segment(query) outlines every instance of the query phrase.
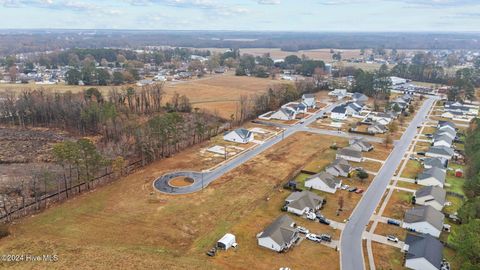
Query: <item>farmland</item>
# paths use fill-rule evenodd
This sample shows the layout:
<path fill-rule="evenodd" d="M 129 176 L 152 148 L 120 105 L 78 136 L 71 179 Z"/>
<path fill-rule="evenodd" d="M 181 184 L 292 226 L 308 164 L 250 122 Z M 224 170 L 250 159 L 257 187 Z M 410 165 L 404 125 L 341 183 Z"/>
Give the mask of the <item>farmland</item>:
<path fill-rule="evenodd" d="M 64 268 L 75 264 L 77 269 L 126 268 L 154 268 L 183 269 L 187 268 L 204 269 L 271 269 L 273 260 L 276 267 L 285 266 L 302 269 L 308 266 L 304 256 L 330 258 L 325 265 L 329 270 L 338 268 L 337 253 L 332 249 L 314 244 L 307 241 L 286 254 L 278 254 L 256 246 L 255 235 L 280 214 L 281 201 L 289 194 L 278 186 L 287 180 L 292 172 L 302 167 L 307 160 L 329 148 L 328 137 L 302 133 L 298 133 L 218 180 L 202 192 L 178 197 L 155 193 L 151 184 L 154 178 L 166 171 L 179 168 L 204 169 L 204 163 L 193 155 L 204 145 L 195 146 L 168 159 L 157 162 L 94 192 L 86 194 L 47 210 L 40 214 L 22 220 L 11 228 L 12 235 L 0 241 L 2 253 L 23 252 L 34 254 L 57 253 L 60 258 L 55 267 Z M 238 249 L 223 253 L 214 258 L 208 260 L 204 252 L 227 231 L 237 235 Z M 331 230 L 316 223 L 310 228 L 319 233 L 323 230 Z M 23 264 L 15 264 L 12 268 L 25 268 Z M 47 263 L 40 263 L 38 267 L 47 267 Z M 289 159 L 283 159 L 288 152 Z"/>

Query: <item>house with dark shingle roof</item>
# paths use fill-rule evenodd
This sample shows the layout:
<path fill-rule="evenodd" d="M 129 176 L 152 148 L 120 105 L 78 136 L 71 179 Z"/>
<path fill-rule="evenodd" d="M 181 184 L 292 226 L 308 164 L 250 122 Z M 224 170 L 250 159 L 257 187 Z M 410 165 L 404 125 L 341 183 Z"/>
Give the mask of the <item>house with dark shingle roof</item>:
<path fill-rule="evenodd" d="M 354 94 L 353 92 L 352 99 L 356 102 L 358 102 L 363 103 L 368 101 L 368 97 L 362 93 L 356 92 Z"/>
<path fill-rule="evenodd" d="M 436 210 L 441 211 L 443 208 L 445 204 L 446 198 L 446 191 L 440 187 L 436 186 L 425 186 L 416 191 L 414 196 L 415 198 L 415 204 L 420 205 L 429 205 L 436 209 Z"/>
<path fill-rule="evenodd" d="M 287 121 L 288 120 L 294 120 L 296 117 L 296 111 L 290 108 L 286 107 L 282 107 L 277 111 L 273 113 L 270 117 L 272 119 L 283 120 Z"/>
<path fill-rule="evenodd" d="M 440 157 L 449 160 L 453 157 L 454 153 L 454 150 L 451 148 L 443 146 L 433 146 L 429 148 L 429 150 L 424 154 L 428 157 Z"/>
<path fill-rule="evenodd" d="M 225 132 L 223 137 L 225 141 L 227 141 L 246 144 L 254 140 L 254 135 L 251 131 L 241 128 L 228 132 Z"/>
<path fill-rule="evenodd" d="M 334 193 L 340 188 L 342 181 L 338 178 L 332 175 L 327 172 L 320 172 L 320 173 L 313 175 L 309 177 L 305 180 L 305 187 L 310 188 L 311 188 L 329 193 Z"/>
<path fill-rule="evenodd" d="M 436 167 L 433 167 L 429 169 L 426 169 L 421 173 L 418 175 L 415 181 L 420 185 L 427 186 L 439 186 L 443 188 L 445 181 L 446 176 L 446 172 L 445 171 L 441 169 Z"/>
<path fill-rule="evenodd" d="M 361 152 L 357 150 L 347 148 L 343 148 L 338 150 L 337 149 L 336 157 L 337 159 L 341 158 L 347 160 L 347 161 L 358 162 L 362 162 L 364 159 Z"/>
<path fill-rule="evenodd" d="M 319 210 L 322 206 L 325 199 L 312 192 L 304 190 L 305 191 L 291 193 L 285 200 L 286 206 L 287 211 L 301 216 L 308 212 L 313 211 Z"/>
<path fill-rule="evenodd" d="M 408 233 L 405 242 L 405 247 L 404 249 L 406 253 L 405 260 L 405 267 L 416 270 L 440 270 L 441 268 L 443 257 L 443 246 L 441 242 L 428 234 L 421 235 Z"/>
<path fill-rule="evenodd" d="M 449 136 L 444 134 L 436 134 L 434 137 L 433 142 L 433 146 L 438 146 L 451 147 L 453 143 L 453 139 Z"/>
<path fill-rule="evenodd" d="M 359 137 L 360 138 L 354 138 L 349 140 L 349 142 L 350 146 L 348 148 L 363 152 L 368 152 L 373 150 L 374 149 L 373 145 L 368 142 L 366 142 L 363 138 Z"/>
<path fill-rule="evenodd" d="M 339 105 L 332 109 L 330 116 L 331 119 L 338 120 L 345 120 L 347 117 L 347 112 L 346 105 Z"/>
<path fill-rule="evenodd" d="M 297 231 L 295 228 L 295 222 L 287 215 L 283 215 L 279 217 L 262 231 L 262 232 L 257 235 L 257 239 L 258 245 L 275 251 L 280 252 L 284 251 L 288 249 L 298 240 L 299 236 Z"/>
<path fill-rule="evenodd" d="M 367 128 L 367 131 L 371 133 L 378 134 L 383 134 L 387 132 L 388 130 L 388 128 L 384 125 L 377 122 L 375 122 Z"/>
<path fill-rule="evenodd" d="M 353 171 L 353 167 L 344 159 L 340 158 L 341 159 L 337 159 L 327 166 L 325 170 L 326 172 L 332 174 L 330 175 L 337 176 L 348 177 L 349 173 Z"/>
<path fill-rule="evenodd" d="M 422 233 L 429 234 L 435 237 L 439 237 L 441 232 L 443 228 L 444 214 L 437 210 L 431 206 L 427 205 L 425 206 L 417 206 L 413 208 L 406 211 L 402 225 L 403 228 L 409 229 L 413 231 Z"/>
<path fill-rule="evenodd" d="M 426 158 L 423 160 L 423 164 L 425 169 L 429 169 L 433 167 L 441 169 L 444 171 L 446 171 L 447 166 L 448 162 L 445 158 L 440 158 L 437 157 L 433 158 Z"/>

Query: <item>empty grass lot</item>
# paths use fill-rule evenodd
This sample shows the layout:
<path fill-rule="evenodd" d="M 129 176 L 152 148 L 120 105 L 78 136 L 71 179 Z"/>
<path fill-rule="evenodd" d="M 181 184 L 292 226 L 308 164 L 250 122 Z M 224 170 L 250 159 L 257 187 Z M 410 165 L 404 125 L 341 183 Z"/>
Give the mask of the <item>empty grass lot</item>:
<path fill-rule="evenodd" d="M 372 252 L 373 252 L 376 269 L 389 270 L 400 270 L 407 269 L 403 267 L 403 253 L 397 248 L 382 244 L 378 243 L 372 242 Z"/>
<path fill-rule="evenodd" d="M 386 208 L 382 215 L 383 216 L 395 219 L 399 219 L 399 220 L 403 219 L 406 210 L 412 208 L 411 200 L 412 194 L 412 193 L 404 191 L 398 190 L 394 190 L 389 200 Z"/>
<path fill-rule="evenodd" d="M 463 188 L 465 181 L 465 179 L 461 178 L 455 177 L 452 172 L 448 172 L 447 174 L 446 181 L 450 186 L 446 188 L 449 192 L 450 191 L 460 194 L 465 195 Z"/>
<path fill-rule="evenodd" d="M 408 160 L 408 161 L 401 175 L 401 177 L 406 178 L 415 179 L 418 174 L 422 172 L 423 168 L 422 164 L 418 161 L 414 160 Z"/>

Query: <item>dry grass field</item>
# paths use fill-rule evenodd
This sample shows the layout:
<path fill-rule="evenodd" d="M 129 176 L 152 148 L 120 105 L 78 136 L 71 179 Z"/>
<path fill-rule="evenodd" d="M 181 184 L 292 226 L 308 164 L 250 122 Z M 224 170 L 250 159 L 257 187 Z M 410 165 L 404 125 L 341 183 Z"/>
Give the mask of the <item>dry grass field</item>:
<path fill-rule="evenodd" d="M 383 216 L 395 219 L 403 219 L 406 210 L 412 208 L 411 200 L 412 194 L 412 193 L 404 191 L 398 190 L 394 190 L 391 197 L 390 198 L 384 212 L 383 211 Z"/>
<path fill-rule="evenodd" d="M 109 185 L 48 209 L 37 215 L 19 220 L 10 227 L 12 235 L 0 240 L 0 254 L 28 253 L 36 255 L 47 254 L 57 254 L 60 260 L 55 263 L 26 263 L 10 264 L 3 262 L 0 267 L 18 269 L 32 268 L 41 269 L 64 269 L 75 265 L 76 269 L 234 269 L 277 269 L 283 265 L 295 269 L 311 268 L 311 261 L 304 258 L 318 258 L 326 269 L 339 269 L 338 254 L 332 249 L 306 241 L 285 254 L 280 254 L 257 247 L 255 236 L 281 213 L 280 208 L 288 192 L 280 188 L 281 183 L 289 179 L 292 172 L 298 170 L 312 157 L 328 149 L 330 140 L 326 136 L 298 133 L 219 179 L 202 192 L 183 196 L 170 196 L 155 192 L 152 187 L 153 179 L 168 170 L 185 168 L 199 170 L 205 167 L 202 161 L 196 158 L 194 154 L 207 144 L 193 147 L 168 159 L 156 162 Z M 235 233 L 240 248 L 224 252 L 214 258 L 206 257 L 205 252 L 226 232 Z M 327 232 L 328 228 L 312 223 L 311 230 L 318 233 Z M 293 217 L 300 222 L 304 220 Z"/>
<path fill-rule="evenodd" d="M 373 242 L 372 245 L 372 249 L 374 256 L 375 265 L 377 269 L 401 270 L 406 269 L 403 265 L 403 253 L 397 248 L 377 243 Z"/>

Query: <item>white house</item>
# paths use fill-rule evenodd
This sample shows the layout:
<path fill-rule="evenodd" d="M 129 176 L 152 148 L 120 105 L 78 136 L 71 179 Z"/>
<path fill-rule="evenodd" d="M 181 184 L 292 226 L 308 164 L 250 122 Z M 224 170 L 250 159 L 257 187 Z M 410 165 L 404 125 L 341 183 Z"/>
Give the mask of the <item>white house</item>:
<path fill-rule="evenodd" d="M 309 177 L 305 180 L 305 187 L 310 188 L 311 188 L 329 193 L 334 193 L 340 188 L 341 184 L 341 180 L 330 174 L 326 172 L 323 172 L 316 174 Z"/>
<path fill-rule="evenodd" d="M 377 112 L 375 113 L 371 113 L 367 116 L 372 119 L 373 122 L 376 122 L 383 125 L 388 125 L 391 121 L 392 123 L 393 119 L 391 115 L 386 113 L 381 113 Z"/>
<path fill-rule="evenodd" d="M 347 90 L 345 89 L 336 89 L 328 93 L 329 96 L 333 96 L 337 98 L 339 100 L 340 100 L 347 96 L 348 94 L 347 95 Z"/>
<path fill-rule="evenodd" d="M 348 161 L 357 162 L 362 162 L 364 159 L 361 152 L 356 150 L 347 148 L 345 148 L 337 150 L 336 157 L 337 159 L 341 158 L 344 159 Z"/>
<path fill-rule="evenodd" d="M 377 122 L 369 126 L 367 129 L 368 132 L 376 134 L 383 134 L 387 132 L 388 130 L 388 128 L 384 125 Z"/>
<path fill-rule="evenodd" d="M 223 137 L 225 141 L 227 141 L 246 144 L 254 140 L 254 135 L 251 131 L 241 128 L 228 132 L 225 132 Z"/>
<path fill-rule="evenodd" d="M 446 196 L 446 191 L 440 187 L 438 186 L 425 186 L 427 187 L 423 187 L 416 191 L 414 196 L 415 200 L 415 204 L 420 205 L 427 205 L 431 206 L 437 210 L 440 211 L 442 210 L 445 204 Z"/>
<path fill-rule="evenodd" d="M 429 234 L 435 237 L 439 237 L 441 232 L 443 228 L 444 215 L 433 207 L 428 205 L 426 206 L 417 206 L 413 208 L 406 211 L 404 219 L 401 227 L 408 229 L 418 232 L 422 233 Z"/>
<path fill-rule="evenodd" d="M 296 242 L 299 237 L 297 230 L 295 229 L 296 223 L 287 215 L 283 215 L 278 218 L 261 232 L 257 236 L 257 241 L 260 246 L 279 252 L 281 252 L 288 249 Z"/>
<path fill-rule="evenodd" d="M 316 98 L 314 94 L 303 94 L 302 97 L 302 103 L 304 103 L 307 107 L 309 109 L 316 108 Z"/>
<path fill-rule="evenodd" d="M 339 120 L 341 121 L 346 119 L 347 117 L 347 110 L 345 105 L 340 105 L 332 109 L 330 117 L 335 120 Z"/>
<path fill-rule="evenodd" d="M 347 148 L 352 149 L 358 151 L 364 152 L 368 152 L 373 150 L 374 149 L 373 145 L 367 142 L 360 137 L 358 138 L 350 139 L 349 142 L 350 146 Z"/>
<path fill-rule="evenodd" d="M 407 83 L 407 80 L 403 78 L 392 76 L 391 75 L 390 80 L 393 86 L 405 84 Z"/>
<path fill-rule="evenodd" d="M 305 213 L 318 210 L 322 207 L 324 200 L 323 198 L 309 191 L 305 191 L 291 193 L 285 200 L 285 206 L 288 212 L 293 213 L 300 216 L 305 214 Z"/>
<path fill-rule="evenodd" d="M 293 110 L 289 108 L 286 108 L 282 107 L 277 111 L 273 113 L 270 117 L 272 119 L 283 120 L 287 121 L 288 120 L 293 120 L 297 117 L 296 116 L 297 113 Z"/>
<path fill-rule="evenodd" d="M 425 169 L 422 173 L 418 175 L 415 181 L 420 185 L 427 186 L 439 186 L 443 188 L 445 181 L 446 176 L 446 172 L 440 168 L 434 167 L 433 167 L 429 169 Z"/>
<path fill-rule="evenodd" d="M 352 172 L 353 171 L 353 167 L 345 160 L 340 158 L 341 159 L 337 159 L 327 166 L 325 170 L 328 173 L 334 176 L 337 176 L 348 177 L 351 171 Z"/>
<path fill-rule="evenodd" d="M 441 242 L 428 234 L 421 235 L 408 233 L 405 241 L 405 245 L 404 249 L 406 253 L 405 258 L 405 267 L 415 270 L 440 270 L 441 268 L 443 257 L 443 246 Z"/>

